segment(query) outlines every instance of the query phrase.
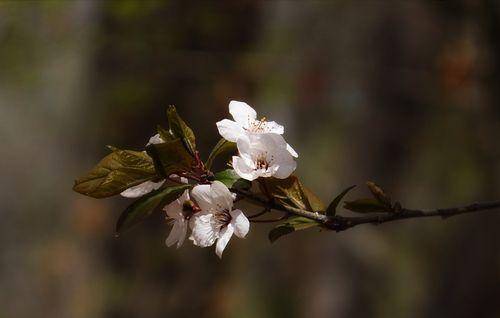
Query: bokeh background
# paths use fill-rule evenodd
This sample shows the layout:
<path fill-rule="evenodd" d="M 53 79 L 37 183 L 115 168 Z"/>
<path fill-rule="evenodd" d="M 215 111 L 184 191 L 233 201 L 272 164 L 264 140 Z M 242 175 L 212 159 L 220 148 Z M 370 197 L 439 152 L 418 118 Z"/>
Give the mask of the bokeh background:
<path fill-rule="evenodd" d="M 107 153 L 104 145 L 140 150 L 159 124 L 165 124 L 165 105 L 174 104 L 197 133 L 198 143 L 205 156 L 218 139 L 215 122 L 227 116 L 227 103 L 232 99 L 247 101 L 264 115 L 286 125 L 286 138 L 300 154 L 298 175 L 327 202 L 345 187 L 374 179 L 408 207 L 423 208 L 444 207 L 500 198 L 500 2 L 486 1 L 109 1 L 0 1 L 0 205 L 0 317 L 401 317 L 500 317 L 500 216 L 489 212 L 447 219 L 421 219 L 376 226 L 366 225 L 338 234 L 311 230 L 291 235 L 271 245 L 266 238 L 271 225 L 254 226 L 246 240 L 232 240 L 221 261 L 211 249 L 199 249 L 186 245 L 177 251 L 163 246 L 169 228 L 160 214 L 117 239 L 114 235 L 115 220 L 129 201 L 123 198 L 96 200 L 71 192 L 73 181 Z M 360 186 L 354 195 L 363 196 L 367 192 Z"/>

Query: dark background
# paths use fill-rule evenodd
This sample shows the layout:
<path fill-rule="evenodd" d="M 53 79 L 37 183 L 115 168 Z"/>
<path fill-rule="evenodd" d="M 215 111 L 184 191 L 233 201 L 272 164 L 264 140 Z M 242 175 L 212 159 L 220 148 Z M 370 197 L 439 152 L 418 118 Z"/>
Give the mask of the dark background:
<path fill-rule="evenodd" d="M 297 174 L 327 202 L 347 186 L 374 179 L 408 207 L 421 208 L 446 207 L 500 198 L 500 40 L 500 2 L 490 1 L 94 1 L 0 1 L 0 199 L 0 317 L 464 317 L 500 317 L 500 217 L 492 213 L 461 216 L 443 221 L 437 218 L 397 222 L 379 226 L 364 225 L 339 234 L 311 230 L 293 234 L 271 245 L 266 238 L 271 225 L 253 226 L 247 240 L 232 240 L 220 261 L 212 249 L 198 249 L 187 244 L 178 250 L 164 246 L 168 228 L 160 214 L 119 238 L 113 237 L 116 218 L 129 201 L 123 198 L 96 200 L 71 192 L 73 179 L 88 169 L 107 153 L 104 145 L 140 150 L 159 124 L 165 124 L 165 105 L 175 104 L 197 134 L 197 140 L 205 157 L 219 138 L 214 122 L 227 117 L 227 104 L 232 99 L 248 101 L 262 115 L 286 125 L 286 138 L 300 154 Z M 354 194 L 367 195 L 362 186 Z"/>

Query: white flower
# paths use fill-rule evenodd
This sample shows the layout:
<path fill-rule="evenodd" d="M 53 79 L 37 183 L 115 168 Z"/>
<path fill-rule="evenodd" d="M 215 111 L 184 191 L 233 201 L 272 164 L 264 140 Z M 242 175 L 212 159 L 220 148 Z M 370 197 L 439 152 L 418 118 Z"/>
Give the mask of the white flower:
<path fill-rule="evenodd" d="M 190 220 L 190 225 L 192 232 L 190 238 L 196 246 L 205 247 L 212 246 L 217 240 L 216 247 L 216 253 L 220 258 L 233 233 L 238 237 L 243 238 L 247 235 L 249 229 L 249 221 L 241 210 L 233 210 L 233 198 L 227 187 L 219 181 L 215 181 L 210 185 L 199 185 L 194 187 L 191 194 L 201 209 L 201 212 L 196 213 Z"/>
<path fill-rule="evenodd" d="M 178 248 L 182 245 L 185 239 L 187 233 L 188 225 L 188 219 L 191 215 L 192 211 L 188 209 L 191 208 L 190 203 L 189 191 L 185 189 L 185 192 L 177 199 L 168 205 L 164 207 L 164 211 L 166 212 L 168 220 L 172 221 L 173 225 L 170 233 L 166 240 L 166 245 L 170 247 L 176 243 Z"/>
<path fill-rule="evenodd" d="M 284 127 L 273 121 L 265 121 L 265 119 L 258 120 L 257 117 L 256 111 L 246 103 L 237 101 L 231 101 L 229 104 L 229 111 L 235 121 L 227 119 L 217 122 L 218 131 L 223 138 L 232 142 L 237 142 L 237 140 L 248 133 L 261 134 L 272 133 L 282 135 L 284 132 Z M 299 156 L 291 146 L 287 144 L 287 148 L 291 155 L 295 157 Z"/>
<path fill-rule="evenodd" d="M 146 181 L 138 185 L 129 188 L 123 191 L 120 195 L 127 198 L 135 198 L 140 197 L 152 191 L 160 188 L 166 180 L 161 180 L 157 182 L 150 181 Z M 158 133 L 150 138 L 146 146 L 153 144 L 157 144 L 165 142 Z M 174 174 L 169 176 L 170 179 L 178 180 L 178 182 L 187 184 L 188 180 L 184 177 L 180 177 Z"/>
<path fill-rule="evenodd" d="M 233 156 L 232 163 L 234 169 L 241 178 L 251 181 L 261 177 L 275 177 L 280 179 L 284 179 L 291 175 L 296 168 L 296 162 L 288 150 L 286 142 L 281 135 L 273 134 L 249 134 L 242 138 L 238 139 L 237 144 L 239 156 Z"/>

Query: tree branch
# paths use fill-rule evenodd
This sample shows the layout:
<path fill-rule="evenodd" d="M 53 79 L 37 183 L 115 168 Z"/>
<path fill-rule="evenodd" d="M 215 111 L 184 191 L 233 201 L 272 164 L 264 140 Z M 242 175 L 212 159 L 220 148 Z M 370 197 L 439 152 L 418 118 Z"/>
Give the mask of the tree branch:
<path fill-rule="evenodd" d="M 426 217 L 434 217 L 439 216 L 444 219 L 450 217 L 462 214 L 479 212 L 496 209 L 500 208 L 500 201 L 476 203 L 461 207 L 446 208 L 429 210 L 417 210 L 402 208 L 395 212 L 390 211 L 386 212 L 371 213 L 363 216 L 339 216 L 341 215 L 329 216 L 325 215 L 323 211 L 314 212 L 278 204 L 275 202 L 266 200 L 250 193 L 239 191 L 235 191 L 240 195 L 267 208 L 286 212 L 314 220 L 331 230 L 340 231 L 346 230 L 355 226 L 363 224 L 380 224 L 388 222 L 406 219 Z"/>
<path fill-rule="evenodd" d="M 284 206 L 271 201 L 266 200 L 251 193 L 245 191 L 237 190 L 233 189 L 232 191 L 270 210 L 270 209 L 282 211 L 305 217 L 311 219 L 315 220 L 321 223 L 325 223 L 329 219 L 325 216 L 317 212 L 313 212 L 292 207 L 288 206 Z"/>

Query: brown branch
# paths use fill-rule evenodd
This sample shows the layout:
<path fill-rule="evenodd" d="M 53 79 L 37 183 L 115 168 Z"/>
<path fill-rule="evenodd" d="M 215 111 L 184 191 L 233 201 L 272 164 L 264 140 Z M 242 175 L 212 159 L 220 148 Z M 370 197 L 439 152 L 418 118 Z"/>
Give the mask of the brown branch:
<path fill-rule="evenodd" d="M 317 212 L 313 212 L 300 209 L 288 206 L 284 206 L 276 203 L 273 201 L 269 201 L 265 199 L 248 192 L 239 190 L 233 190 L 233 191 L 242 196 L 260 205 L 269 209 L 277 210 L 286 212 L 305 217 L 311 219 L 315 220 L 321 223 L 325 223 L 330 219 L 323 214 Z"/>
<path fill-rule="evenodd" d="M 438 216 L 444 219 L 450 217 L 463 214 L 479 212 L 496 209 L 500 208 L 500 201 L 496 201 L 494 202 L 474 203 L 466 206 L 431 210 L 415 210 L 402 208 L 398 213 L 391 212 L 379 213 L 357 217 L 353 217 L 335 216 L 329 221 L 327 226 L 332 228 L 333 230 L 340 231 L 362 224 L 380 224 L 388 222 L 413 218 L 430 217 L 436 217 Z"/>
<path fill-rule="evenodd" d="M 271 201 L 265 200 L 250 193 L 238 191 L 237 193 L 267 208 L 286 212 L 314 220 L 331 230 L 337 231 L 343 231 L 358 225 L 365 224 L 380 224 L 393 221 L 415 218 L 426 217 L 438 217 L 446 218 L 462 214 L 479 212 L 496 209 L 500 208 L 500 201 L 480 203 L 476 203 L 461 207 L 457 207 L 431 210 L 417 210 L 402 208 L 396 212 L 386 212 L 372 213 L 362 216 L 339 216 L 341 215 L 329 216 L 325 215 L 323 211 L 314 212 L 300 209 L 288 206 L 284 206 Z"/>

